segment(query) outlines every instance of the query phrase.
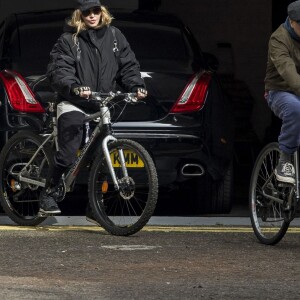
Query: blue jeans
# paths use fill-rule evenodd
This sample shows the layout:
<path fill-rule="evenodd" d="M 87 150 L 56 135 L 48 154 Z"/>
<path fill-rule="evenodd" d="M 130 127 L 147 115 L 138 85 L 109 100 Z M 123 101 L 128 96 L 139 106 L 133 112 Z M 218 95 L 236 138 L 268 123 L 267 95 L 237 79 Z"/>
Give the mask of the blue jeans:
<path fill-rule="evenodd" d="M 268 95 L 267 100 L 269 106 L 276 116 L 282 120 L 282 125 L 280 134 L 278 139 L 279 145 L 280 150 L 284 152 L 289 154 L 293 154 L 297 149 L 300 144 L 300 97 L 288 92 L 271 90 Z"/>

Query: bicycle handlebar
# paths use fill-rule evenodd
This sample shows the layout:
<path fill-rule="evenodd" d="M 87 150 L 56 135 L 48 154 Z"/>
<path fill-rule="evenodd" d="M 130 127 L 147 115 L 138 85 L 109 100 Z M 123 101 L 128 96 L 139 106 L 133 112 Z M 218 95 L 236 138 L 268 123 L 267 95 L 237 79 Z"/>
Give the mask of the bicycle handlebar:
<path fill-rule="evenodd" d="M 137 93 L 133 93 L 111 92 L 107 93 L 95 92 L 91 92 L 91 94 L 89 100 L 101 102 L 101 106 L 105 106 L 112 100 L 117 97 L 121 97 L 124 101 L 128 103 L 135 104 L 138 102 L 141 103 L 145 103 L 142 101 L 138 101 L 137 97 Z M 97 118 L 101 115 L 101 112 L 96 112 L 95 114 L 89 115 L 85 117 L 84 122 L 88 122 L 93 120 Z"/>
<path fill-rule="evenodd" d="M 113 99 L 117 97 L 122 97 L 126 102 L 133 103 L 137 102 L 137 93 L 124 93 L 117 91 L 119 92 L 111 92 L 107 93 L 97 92 L 91 92 L 91 94 L 89 100 L 94 100 L 99 101 L 103 103 L 107 103 Z"/>

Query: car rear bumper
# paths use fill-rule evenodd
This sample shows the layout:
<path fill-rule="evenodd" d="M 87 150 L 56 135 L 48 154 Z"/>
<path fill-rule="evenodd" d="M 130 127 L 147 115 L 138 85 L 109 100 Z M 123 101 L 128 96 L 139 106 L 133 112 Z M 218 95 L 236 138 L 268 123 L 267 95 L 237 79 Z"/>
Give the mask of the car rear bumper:
<path fill-rule="evenodd" d="M 204 152 L 206 148 L 202 140 L 199 136 L 182 133 L 176 133 L 168 132 L 170 133 L 149 132 L 127 132 L 115 130 L 114 134 L 117 138 L 132 139 L 140 143 L 145 147 L 152 157 L 156 166 L 160 185 L 166 185 L 181 181 L 187 180 L 196 176 L 203 176 L 207 168 L 206 163 L 208 160 L 208 154 Z M 183 167 L 188 164 L 199 165 L 192 171 L 198 173 L 189 175 L 189 172 L 182 172 Z"/>

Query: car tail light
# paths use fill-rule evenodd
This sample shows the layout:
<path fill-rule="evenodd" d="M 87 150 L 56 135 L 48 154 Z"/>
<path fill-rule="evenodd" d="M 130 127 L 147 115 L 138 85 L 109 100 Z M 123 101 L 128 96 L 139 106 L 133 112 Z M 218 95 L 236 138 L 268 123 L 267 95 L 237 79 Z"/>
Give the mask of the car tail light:
<path fill-rule="evenodd" d="M 198 73 L 193 76 L 187 85 L 177 101 L 170 111 L 173 113 L 181 113 L 194 112 L 200 110 L 204 105 L 206 99 L 208 88 L 211 80 L 212 74 L 205 72 L 201 73 Z"/>
<path fill-rule="evenodd" d="M 0 71 L 0 77 L 3 82 L 5 88 L 7 93 L 9 102 L 14 110 L 22 112 L 41 113 L 45 112 L 44 108 L 41 105 L 35 98 L 33 93 L 27 84 L 22 76 L 16 72 L 7 70 Z"/>

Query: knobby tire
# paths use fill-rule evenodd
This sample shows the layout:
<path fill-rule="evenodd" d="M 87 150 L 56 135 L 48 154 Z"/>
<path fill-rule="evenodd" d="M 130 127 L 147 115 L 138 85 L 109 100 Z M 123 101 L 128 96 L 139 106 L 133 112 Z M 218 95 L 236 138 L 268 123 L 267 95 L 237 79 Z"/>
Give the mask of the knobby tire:
<path fill-rule="evenodd" d="M 291 186 L 281 187 L 275 177 L 274 170 L 278 163 L 279 155 L 279 150 L 278 143 L 270 143 L 263 149 L 258 156 L 254 166 L 250 182 L 249 199 L 249 206 L 251 222 L 255 235 L 260 242 L 267 245 L 274 245 L 280 241 L 287 232 L 290 222 L 286 220 L 283 205 L 269 199 L 262 193 L 276 197 L 280 196 L 282 198 L 286 200 L 287 196 L 291 191 Z M 262 188 L 267 181 L 267 188 Z"/>
<path fill-rule="evenodd" d="M 19 171 L 21 170 L 23 164 L 29 161 L 37 149 L 43 142 L 43 138 L 34 132 L 28 131 L 20 131 L 11 137 L 3 148 L 0 155 L 0 180 L 1 184 L 0 193 L 0 202 L 3 209 L 9 218 L 19 225 L 26 226 L 34 226 L 39 224 L 47 218 L 39 216 L 39 195 L 42 188 L 22 182 L 20 182 L 20 189 L 15 188 L 14 182 L 18 181 L 17 176 L 9 174 L 10 167 L 19 165 Z M 46 147 L 44 147 L 36 158 L 32 163 L 32 176 L 36 176 L 39 179 L 46 176 L 52 164 L 53 159 L 53 155 L 50 149 Z"/>
<path fill-rule="evenodd" d="M 144 168 L 127 168 L 131 183 L 130 188 L 127 189 L 128 199 L 124 199 L 121 192 L 115 189 L 101 147 L 95 159 L 91 168 L 89 183 L 89 200 L 95 218 L 102 227 L 108 232 L 113 235 L 122 236 L 132 235 L 142 229 L 147 223 L 155 210 L 158 194 L 158 181 L 155 166 L 152 159 L 147 151 L 139 143 L 126 139 L 122 139 L 110 143 L 108 147 L 111 154 L 119 148 L 125 149 L 125 153 L 134 153 L 139 156 L 139 161 L 144 163 Z M 120 167 L 114 167 L 118 180 L 123 181 Z"/>

